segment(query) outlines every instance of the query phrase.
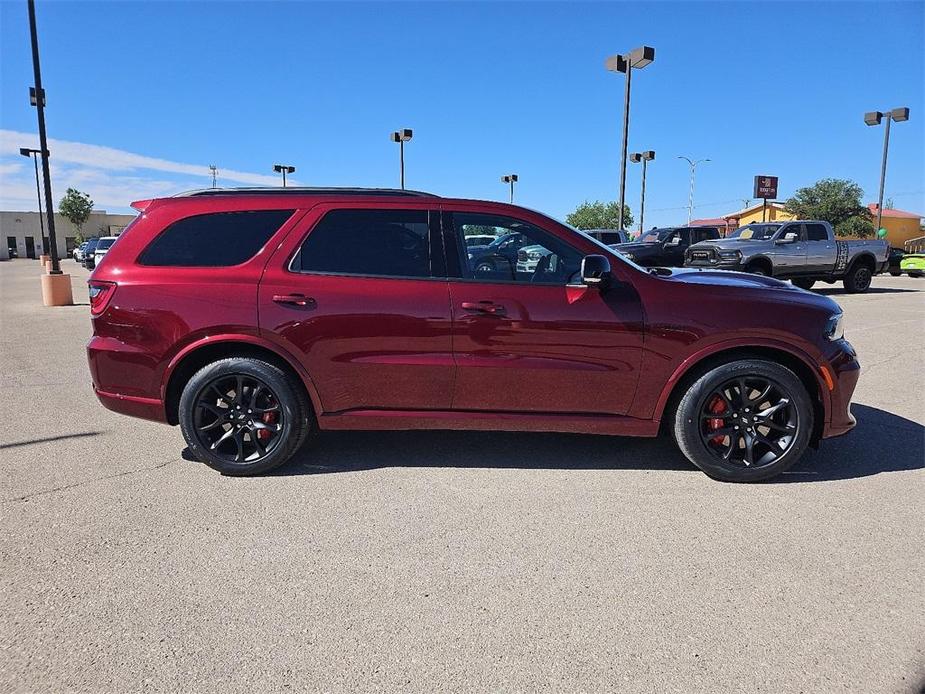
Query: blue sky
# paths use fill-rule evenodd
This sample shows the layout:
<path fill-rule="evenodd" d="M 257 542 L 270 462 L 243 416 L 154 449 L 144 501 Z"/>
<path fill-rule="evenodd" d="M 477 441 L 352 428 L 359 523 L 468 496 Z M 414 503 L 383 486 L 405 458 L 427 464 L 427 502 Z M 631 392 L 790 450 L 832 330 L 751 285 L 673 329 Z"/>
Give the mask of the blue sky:
<path fill-rule="evenodd" d="M 876 199 L 883 129 L 864 126 L 863 112 L 909 105 L 912 119 L 894 126 L 886 192 L 897 208 L 925 212 L 924 3 L 711 2 L 609 3 L 289 3 L 38 2 L 38 16 L 56 199 L 72 184 L 91 194 L 99 207 L 117 211 L 131 200 L 209 185 L 207 165 L 217 163 L 222 185 L 271 183 L 274 160 L 297 165 L 296 181 L 309 185 L 398 185 L 398 151 L 387 135 L 398 127 L 412 127 L 416 135 L 406 149 L 408 186 L 451 196 L 506 199 L 501 174 L 519 173 L 516 202 L 562 217 L 585 199 L 616 199 L 619 179 L 619 140 L 624 78 L 603 69 L 605 56 L 644 44 L 657 48 L 656 62 L 634 74 L 630 150 L 656 149 L 657 157 L 648 170 L 646 226 L 686 220 L 689 169 L 676 155 L 713 159 L 698 168 L 694 217 L 713 217 L 742 207 L 756 173 L 780 176 L 781 198 L 827 175 L 854 179 Z M 35 209 L 33 171 L 17 147 L 36 146 L 36 115 L 26 99 L 31 78 L 26 1 L 0 3 L 0 208 Z M 640 166 L 629 164 L 626 200 L 638 214 Z"/>

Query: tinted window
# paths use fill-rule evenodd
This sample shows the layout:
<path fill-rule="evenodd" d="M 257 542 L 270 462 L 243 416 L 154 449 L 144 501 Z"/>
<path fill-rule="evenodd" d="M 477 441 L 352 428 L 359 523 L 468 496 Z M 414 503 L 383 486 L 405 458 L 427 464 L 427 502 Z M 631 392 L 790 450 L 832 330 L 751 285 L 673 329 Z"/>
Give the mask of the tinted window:
<path fill-rule="evenodd" d="M 106 238 L 102 238 L 99 242 L 95 250 L 105 250 L 109 249 L 112 245 L 116 239 Z"/>
<path fill-rule="evenodd" d="M 805 226 L 808 240 L 813 241 L 828 240 L 828 235 L 825 226 L 820 224 L 807 224 Z"/>
<path fill-rule="evenodd" d="M 138 262 L 143 265 L 160 266 L 214 267 L 238 265 L 253 257 L 292 214 L 294 210 L 269 210 L 206 214 L 185 218 L 170 225 L 144 250 Z"/>
<path fill-rule="evenodd" d="M 302 271 L 373 276 L 408 277 L 430 277 L 429 236 L 428 212 L 423 210 L 350 210 L 334 210 L 326 214 L 309 233 L 299 251 L 299 265 Z"/>
<path fill-rule="evenodd" d="M 500 235 L 499 241 L 478 253 L 468 252 L 462 263 L 463 274 L 466 278 L 489 281 L 506 281 L 549 284 L 566 284 L 579 271 L 582 254 L 555 236 L 535 226 L 512 218 L 458 212 L 453 214 L 453 222 L 458 238 L 462 238 L 466 230 L 474 226 L 494 228 Z"/>

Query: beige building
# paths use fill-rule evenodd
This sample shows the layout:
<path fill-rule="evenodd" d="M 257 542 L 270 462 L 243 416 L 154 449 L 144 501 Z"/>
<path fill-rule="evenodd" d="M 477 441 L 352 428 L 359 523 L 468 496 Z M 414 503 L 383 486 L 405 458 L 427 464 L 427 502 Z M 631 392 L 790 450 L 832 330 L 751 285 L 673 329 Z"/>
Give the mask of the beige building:
<path fill-rule="evenodd" d="M 27 258 L 37 258 L 48 250 L 47 228 L 43 230 L 42 225 L 48 223 L 44 213 L 40 222 L 39 212 L 0 211 L 0 260 L 6 260 L 12 257 Z M 118 235 L 137 215 L 109 214 L 103 210 L 93 211 L 83 227 L 82 234 L 85 239 L 97 236 Z M 67 220 L 56 212 L 55 217 L 56 236 L 59 256 L 63 258 L 68 257 L 76 244 L 77 228 Z"/>

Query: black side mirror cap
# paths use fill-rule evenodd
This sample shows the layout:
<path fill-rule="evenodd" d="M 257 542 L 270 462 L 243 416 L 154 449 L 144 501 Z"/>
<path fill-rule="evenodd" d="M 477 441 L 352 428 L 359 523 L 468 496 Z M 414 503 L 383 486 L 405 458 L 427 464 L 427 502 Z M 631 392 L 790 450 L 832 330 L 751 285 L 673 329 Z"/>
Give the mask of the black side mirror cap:
<path fill-rule="evenodd" d="M 581 281 L 585 286 L 602 289 L 607 287 L 610 281 L 611 275 L 611 267 L 609 259 L 602 255 L 594 254 L 583 257 L 581 264 Z"/>

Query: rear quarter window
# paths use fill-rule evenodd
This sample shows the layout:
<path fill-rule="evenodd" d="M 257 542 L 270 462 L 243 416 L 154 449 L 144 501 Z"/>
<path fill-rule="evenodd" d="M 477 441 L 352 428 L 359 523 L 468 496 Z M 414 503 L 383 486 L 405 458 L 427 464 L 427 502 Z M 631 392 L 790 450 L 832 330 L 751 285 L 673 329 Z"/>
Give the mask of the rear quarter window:
<path fill-rule="evenodd" d="M 207 267 L 218 267 L 238 265 L 252 258 L 293 214 L 294 210 L 262 210 L 203 214 L 185 218 L 172 223 L 153 240 L 139 257 L 139 264 L 149 266 Z"/>

